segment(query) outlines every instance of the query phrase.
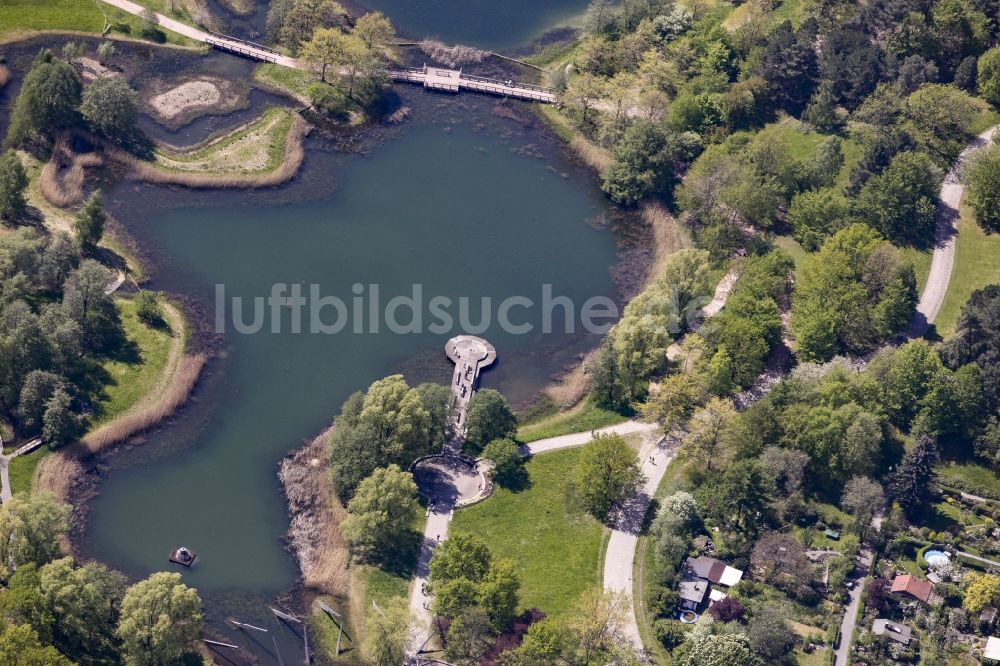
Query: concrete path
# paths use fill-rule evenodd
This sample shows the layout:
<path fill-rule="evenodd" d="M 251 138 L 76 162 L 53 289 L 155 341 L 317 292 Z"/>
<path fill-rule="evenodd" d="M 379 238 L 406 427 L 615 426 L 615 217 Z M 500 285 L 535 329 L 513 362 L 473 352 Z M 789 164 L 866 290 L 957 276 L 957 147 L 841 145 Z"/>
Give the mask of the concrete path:
<path fill-rule="evenodd" d="M 607 545 L 603 576 L 603 586 L 606 591 L 623 594 L 628 600 L 625 633 L 635 649 L 641 653 L 644 649 L 638 627 L 633 592 L 633 566 L 639 537 L 646 513 L 668 466 L 675 456 L 674 441 L 659 437 L 643 446 L 639 453 L 642 458 L 642 470 L 646 479 L 640 491 L 620 510 Z"/>
<path fill-rule="evenodd" d="M 849 600 L 840 627 L 840 642 L 835 655 L 835 666 L 847 666 L 850 662 L 850 654 L 854 632 L 856 628 L 855 622 L 864 586 L 864 579 L 867 575 L 873 559 L 872 553 L 866 549 L 861 551 L 860 560 L 862 576 L 858 580 L 854 588 L 849 591 Z"/>
<path fill-rule="evenodd" d="M 415 578 L 412 584 L 409 600 L 410 630 L 409 654 L 417 653 L 429 636 L 432 620 L 431 605 L 432 597 L 425 592 L 429 571 L 429 564 L 436 546 L 447 537 L 451 519 L 452 507 L 438 507 L 429 512 L 424 532 Z"/>
<path fill-rule="evenodd" d="M 268 50 L 259 49 L 245 43 L 226 40 L 167 16 L 157 13 L 158 22 L 160 26 L 178 34 L 199 42 L 208 43 L 220 42 L 224 44 L 231 44 L 233 48 L 261 60 L 273 60 L 277 63 L 291 68 L 302 69 L 306 67 L 299 61 L 290 57 L 274 53 Z M 140 16 L 147 9 L 129 0 L 101 0 L 106 3 L 133 15 Z"/>
<path fill-rule="evenodd" d="M 0 503 L 7 503 L 12 497 L 12 493 L 11 484 L 9 478 L 9 464 L 12 459 L 18 456 L 27 454 L 42 446 L 42 440 L 40 437 L 31 440 L 27 443 L 8 455 L 0 455 L 0 491 Z M 2 439 L 0 439 L 0 447 L 2 447 Z"/>
<path fill-rule="evenodd" d="M 969 145 L 964 148 L 946 175 L 940 191 L 939 204 L 934 243 L 935 247 L 927 280 L 915 312 L 907 331 L 909 337 L 922 337 L 936 319 L 947 293 L 955 261 L 956 251 L 957 225 L 961 200 L 964 192 L 964 186 L 961 182 L 961 172 L 971 154 L 990 143 L 999 126 L 995 126 L 977 136 Z"/>
<path fill-rule="evenodd" d="M 634 433 L 652 433 L 659 428 L 658 424 L 641 422 L 636 420 L 629 420 L 621 423 L 594 430 L 558 436 L 529 443 L 520 447 L 522 455 L 534 455 L 550 451 L 581 446 L 589 442 L 597 434 L 611 434 L 626 435 Z"/>
<path fill-rule="evenodd" d="M 967 553 L 968 552 L 958 551 L 958 555 L 970 560 L 972 560 L 982 564 L 1000 569 L 1000 562 Z"/>

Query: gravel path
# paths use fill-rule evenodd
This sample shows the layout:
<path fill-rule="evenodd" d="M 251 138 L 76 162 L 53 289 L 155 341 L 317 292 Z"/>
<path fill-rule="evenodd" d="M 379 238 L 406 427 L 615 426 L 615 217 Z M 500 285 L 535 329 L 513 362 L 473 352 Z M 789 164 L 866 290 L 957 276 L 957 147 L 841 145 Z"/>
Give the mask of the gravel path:
<path fill-rule="evenodd" d="M 962 170 L 970 155 L 990 142 L 999 126 L 995 126 L 977 136 L 960 154 L 946 175 L 940 191 L 939 206 L 935 234 L 935 246 L 928 278 L 918 304 L 917 309 L 907 331 L 908 337 L 921 337 L 936 319 L 947 293 L 955 261 L 956 251 L 957 223 L 959 216 L 959 208 L 964 191 L 964 186 L 960 180 Z"/>

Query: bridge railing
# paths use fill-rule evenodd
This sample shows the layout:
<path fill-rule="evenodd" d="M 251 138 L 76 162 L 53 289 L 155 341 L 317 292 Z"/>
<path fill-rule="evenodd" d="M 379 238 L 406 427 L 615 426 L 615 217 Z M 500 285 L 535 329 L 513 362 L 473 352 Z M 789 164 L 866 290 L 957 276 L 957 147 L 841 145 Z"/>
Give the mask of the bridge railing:
<path fill-rule="evenodd" d="M 206 33 L 212 37 L 227 42 L 234 42 L 244 44 L 259 50 L 279 55 L 278 51 L 268 46 L 251 41 L 228 35 L 210 30 L 205 30 Z"/>
<path fill-rule="evenodd" d="M 487 83 L 479 81 L 475 81 L 463 80 L 463 87 L 474 90 L 512 97 L 537 101 L 552 102 L 556 99 L 555 93 L 534 89 L 522 88 L 519 86 L 509 86 L 496 82 Z"/>
<path fill-rule="evenodd" d="M 462 73 L 461 76 L 462 79 L 486 84 L 514 88 L 525 89 L 555 95 L 556 91 L 552 89 L 527 83 L 518 82 L 514 82 L 509 86 L 504 82 L 499 80 Z"/>
<path fill-rule="evenodd" d="M 222 50 L 228 51 L 249 57 L 258 60 L 271 63 L 277 62 L 277 55 L 272 52 L 264 52 L 256 48 L 237 43 L 211 37 L 207 37 L 206 43 Z"/>

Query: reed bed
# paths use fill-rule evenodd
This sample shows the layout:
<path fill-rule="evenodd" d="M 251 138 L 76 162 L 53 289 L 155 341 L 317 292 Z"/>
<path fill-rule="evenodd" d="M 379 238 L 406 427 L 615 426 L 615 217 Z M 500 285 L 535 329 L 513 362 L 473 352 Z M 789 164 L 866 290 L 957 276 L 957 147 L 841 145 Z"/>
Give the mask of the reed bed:
<path fill-rule="evenodd" d="M 141 160 L 120 148 L 105 144 L 104 149 L 108 158 L 128 168 L 130 177 L 140 181 L 157 184 L 179 185 L 193 188 L 208 189 L 268 187 L 281 184 L 290 180 L 297 174 L 304 158 L 303 140 L 310 128 L 307 122 L 296 115 L 286 137 L 284 156 L 278 167 L 271 171 L 252 174 L 211 174 L 179 171 L 161 168 L 152 162 Z"/>
<path fill-rule="evenodd" d="M 39 179 L 39 188 L 46 201 L 59 208 L 67 208 L 83 202 L 86 169 L 101 166 L 104 160 L 97 153 L 75 153 L 70 147 L 68 137 L 61 137 L 56 142 L 50 159 L 42 168 Z"/>
<path fill-rule="evenodd" d="M 0 63 L 0 90 L 9 83 L 12 78 L 12 74 L 10 70 L 4 65 Z"/>
<path fill-rule="evenodd" d="M 641 217 L 651 228 L 655 251 L 654 264 L 651 271 L 651 280 L 655 280 L 660 274 L 663 266 L 669 256 L 684 248 L 691 247 L 692 243 L 689 232 L 681 223 L 677 221 L 663 205 L 658 203 L 646 203 L 641 206 Z"/>
<path fill-rule="evenodd" d="M 603 174 L 611 164 L 612 158 L 610 151 L 593 143 L 577 133 L 573 137 L 570 142 L 571 149 L 582 159 L 585 164 L 599 173 Z"/>
<path fill-rule="evenodd" d="M 350 552 L 339 531 L 339 526 L 346 516 L 346 510 L 333 494 L 327 476 L 325 447 L 330 430 L 326 430 L 305 446 L 280 462 L 278 475 L 284 487 L 291 519 L 286 538 L 288 544 L 298 560 L 305 586 L 312 590 L 342 598 L 347 597 L 350 591 Z"/>
<path fill-rule="evenodd" d="M 129 410 L 118 418 L 85 435 L 81 442 L 82 448 L 92 455 L 122 442 L 157 425 L 172 415 L 178 408 L 184 404 L 195 386 L 206 361 L 206 355 L 200 354 L 185 355 L 181 358 L 168 383 L 162 391 L 158 391 L 156 399 Z"/>
<path fill-rule="evenodd" d="M 75 484 L 85 476 L 87 467 L 82 462 L 80 453 L 72 448 L 45 456 L 39 463 L 35 471 L 32 488 L 34 492 L 52 492 L 60 502 L 68 503 L 70 492 Z"/>
<path fill-rule="evenodd" d="M 461 45 L 450 46 L 436 40 L 426 39 L 417 43 L 418 48 L 431 59 L 453 68 L 466 64 L 480 63 L 490 55 L 490 53 L 473 47 Z"/>

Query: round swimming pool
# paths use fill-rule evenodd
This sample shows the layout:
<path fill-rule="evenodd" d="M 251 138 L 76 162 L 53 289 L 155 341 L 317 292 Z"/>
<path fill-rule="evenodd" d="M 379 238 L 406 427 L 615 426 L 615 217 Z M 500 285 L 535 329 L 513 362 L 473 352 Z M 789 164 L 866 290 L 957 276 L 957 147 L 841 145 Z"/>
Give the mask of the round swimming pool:
<path fill-rule="evenodd" d="M 944 551 L 938 550 L 929 550 L 924 553 L 924 558 L 930 567 L 946 565 L 950 563 L 950 555 Z"/>

